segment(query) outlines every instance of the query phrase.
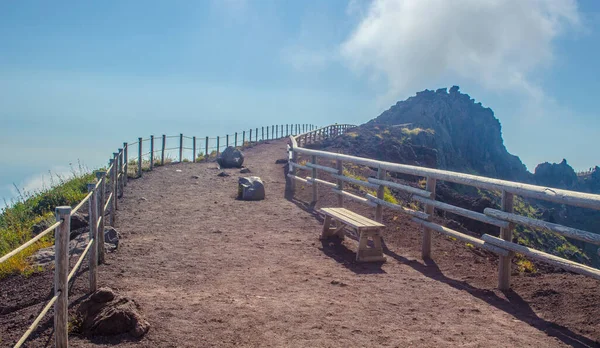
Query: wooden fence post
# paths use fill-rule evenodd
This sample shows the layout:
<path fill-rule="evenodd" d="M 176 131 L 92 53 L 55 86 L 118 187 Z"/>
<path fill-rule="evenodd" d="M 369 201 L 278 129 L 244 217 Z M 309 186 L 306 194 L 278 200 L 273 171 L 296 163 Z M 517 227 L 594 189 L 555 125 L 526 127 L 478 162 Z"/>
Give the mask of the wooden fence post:
<path fill-rule="evenodd" d="M 118 175 L 122 177 L 121 178 L 118 182 L 118 186 L 117 188 L 119 193 L 119 197 L 122 197 L 124 193 L 124 183 L 126 176 L 123 170 L 123 149 L 119 147 L 117 156 L 118 162 Z"/>
<path fill-rule="evenodd" d="M 207 162 L 209 159 L 209 138 L 207 135 L 205 138 L 205 158 Z"/>
<path fill-rule="evenodd" d="M 383 220 L 383 207 L 382 205 L 378 203 L 376 207 L 375 214 L 375 219 L 376 221 L 381 223 Z M 377 198 L 383 200 L 384 198 L 385 186 L 381 185 L 380 184 L 377 190 Z M 380 167 L 378 170 L 377 175 L 377 179 L 381 180 L 385 180 L 386 176 L 386 170 Z"/>
<path fill-rule="evenodd" d="M 113 164 L 114 173 L 113 184 L 113 188 L 114 196 L 116 197 L 120 197 L 121 195 L 119 191 L 119 164 L 118 160 L 119 154 L 117 153 L 113 153 L 113 160 L 114 166 Z M 117 208 L 117 202 L 116 198 L 114 203 L 115 211 Z"/>
<path fill-rule="evenodd" d="M 141 177 L 142 177 L 142 154 L 143 140 L 142 138 L 138 138 L 138 176 Z"/>
<path fill-rule="evenodd" d="M 181 163 L 183 160 L 183 134 L 180 134 L 179 151 L 179 162 Z"/>
<path fill-rule="evenodd" d="M 261 137 L 261 141 L 262 141 L 266 140 L 264 138 L 265 133 L 264 135 L 264 125 L 261 129 L 261 133 L 262 133 Z"/>
<path fill-rule="evenodd" d="M 128 144 L 129 143 L 125 142 L 123 144 L 123 173 L 124 171 L 123 184 L 125 186 L 127 186 L 128 180 L 128 174 L 127 176 L 128 170 Z"/>
<path fill-rule="evenodd" d="M 238 138 L 238 134 L 236 131 L 234 134 L 234 147 L 238 148 L 237 147 Z"/>
<path fill-rule="evenodd" d="M 279 130 L 279 126 L 275 126 L 275 139 L 278 139 Z"/>
<path fill-rule="evenodd" d="M 285 127 L 286 131 L 285 135 L 286 133 L 286 136 L 289 136 L 289 124 L 286 124 Z"/>
<path fill-rule="evenodd" d="M 291 144 L 290 147 L 291 155 L 291 159 L 290 163 L 297 164 L 297 152 L 295 152 Z M 296 188 L 296 179 L 292 178 L 288 178 L 290 179 L 290 190 L 292 194 L 295 194 Z M 288 163 L 289 169 L 289 173 L 294 176 L 298 173 L 296 167 Z M 313 185 L 315 184 L 317 183 L 313 183 Z"/>
<path fill-rule="evenodd" d="M 249 132 L 249 142 L 252 143 L 252 129 L 250 129 Z"/>
<path fill-rule="evenodd" d="M 216 141 L 216 155 L 218 158 L 220 151 L 219 149 L 220 145 L 220 138 L 221 137 L 217 136 Z"/>
<path fill-rule="evenodd" d="M 339 160 L 336 160 L 336 167 L 338 171 L 337 174 L 339 175 L 343 175 L 343 164 L 342 160 L 337 159 Z M 338 194 L 337 197 L 338 205 L 339 207 L 343 207 L 344 203 L 344 198 L 342 194 Z M 341 192 L 343 189 L 344 184 L 343 180 L 339 179 L 337 179 L 337 186 L 336 188 Z"/>
<path fill-rule="evenodd" d="M 149 155 L 150 161 L 150 171 L 152 171 L 154 166 L 154 137 L 152 134 L 150 137 L 150 157 Z"/>
<path fill-rule="evenodd" d="M 266 136 L 267 140 L 271 139 L 269 137 L 269 128 L 267 125 L 266 130 Z"/>
<path fill-rule="evenodd" d="M 106 216 L 104 208 L 105 202 L 105 192 L 106 172 L 98 171 L 100 172 L 96 172 L 96 178 L 100 181 L 98 198 L 99 202 L 97 209 L 97 215 L 100 222 L 98 229 L 99 233 L 99 238 L 96 244 L 97 251 L 98 257 L 98 263 L 104 263 L 104 234 L 105 218 Z"/>
<path fill-rule="evenodd" d="M 113 165 L 109 175 L 110 179 L 110 181 L 109 185 L 112 196 L 109 206 L 110 212 L 110 226 L 115 226 L 115 215 L 116 211 L 115 202 L 117 198 L 115 192 L 114 187 L 115 187 L 114 183 L 115 169 L 115 163 L 113 159 L 111 159 L 109 164 Z"/>
<path fill-rule="evenodd" d="M 191 162 L 196 163 L 196 138 L 197 137 L 193 136 L 193 161 Z"/>
<path fill-rule="evenodd" d="M 422 249 L 422 259 L 431 259 L 431 230 L 427 228 L 423 228 Z M 435 200 L 436 188 L 436 179 L 428 177 L 426 184 L 426 190 L 432 193 L 431 199 Z M 425 213 L 429 215 L 428 221 L 432 221 L 434 213 L 434 207 L 430 205 L 425 205 Z"/>
<path fill-rule="evenodd" d="M 225 148 L 229 147 L 229 136 L 230 135 L 226 134 L 226 143 Z"/>
<path fill-rule="evenodd" d="M 164 166 L 165 157 L 166 143 L 166 135 L 163 134 L 162 137 L 161 154 L 161 166 Z"/>
<path fill-rule="evenodd" d="M 499 256 L 498 283 L 498 288 L 503 291 L 510 289 L 511 279 L 511 267 L 512 253 L 507 256 Z M 514 213 L 514 195 L 503 190 L 502 193 L 502 210 L 509 213 Z M 510 223 L 508 228 L 500 228 L 500 238 L 508 242 L 512 242 L 512 232 L 514 227 L 514 223 Z"/>
<path fill-rule="evenodd" d="M 68 283 L 69 261 L 69 249 L 70 219 L 71 207 L 67 206 L 61 206 L 55 208 L 56 218 L 57 222 L 62 221 L 61 225 L 55 229 L 55 249 L 54 294 L 59 296 L 54 306 L 54 325 L 55 347 L 60 348 L 64 348 L 68 347 Z"/>
<path fill-rule="evenodd" d="M 246 141 L 245 140 L 246 131 L 244 131 L 246 130 L 242 131 L 242 147 L 243 147 Z"/>
<path fill-rule="evenodd" d="M 97 217 L 97 193 L 95 189 L 95 184 L 91 183 L 87 185 L 88 192 L 92 192 L 89 202 L 89 240 L 95 244 L 90 248 L 88 257 L 89 279 L 89 293 L 94 293 L 97 289 L 97 279 L 98 251 L 97 246 L 98 240 Z"/>
<path fill-rule="evenodd" d="M 318 189 L 318 185 L 316 181 L 317 177 L 317 169 L 313 167 L 312 170 L 312 176 L 313 180 L 312 189 L 312 200 L 311 204 L 314 211 L 317 201 Z M 317 164 L 317 156 L 312 154 L 311 159 L 311 163 L 313 164 Z"/>

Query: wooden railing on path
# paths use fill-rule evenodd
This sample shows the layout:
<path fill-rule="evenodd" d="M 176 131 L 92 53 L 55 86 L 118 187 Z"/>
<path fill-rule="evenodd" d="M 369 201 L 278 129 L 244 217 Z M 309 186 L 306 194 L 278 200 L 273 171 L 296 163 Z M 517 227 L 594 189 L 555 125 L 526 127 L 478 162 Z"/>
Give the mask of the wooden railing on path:
<path fill-rule="evenodd" d="M 0 263 L 4 262 L 16 255 L 54 231 L 55 241 L 54 295 L 49 301 L 15 345 L 15 347 L 21 347 L 38 326 L 45 315 L 54 305 L 54 328 L 55 346 L 60 348 L 68 347 L 68 286 L 87 255 L 89 272 L 89 293 L 96 292 L 98 285 L 97 272 L 98 264 L 104 262 L 104 229 L 108 212 L 109 226 L 116 226 L 116 211 L 118 207 L 118 199 L 123 196 L 123 189 L 127 184 L 129 163 L 137 164 L 136 175 L 142 177 L 144 157 L 148 155 L 149 171 L 154 168 L 155 157 L 154 136 L 145 139 L 140 138 L 134 143 L 123 143 L 123 147 L 112 153 L 107 171 L 96 171 L 97 182 L 87 184 L 88 194 L 75 207 L 61 206 L 55 208 L 56 222 L 36 236 L 0 258 Z M 253 130 L 232 133 L 232 143 L 228 134 L 225 138 L 225 144 L 220 143 L 222 137 L 218 136 L 214 138 L 205 137 L 205 156 L 214 151 L 219 152 L 228 146 L 243 146 L 249 142 L 255 144 L 264 141 L 279 139 L 317 129 L 313 124 L 287 124 L 261 127 L 261 136 L 257 127 Z M 70 218 L 83 207 L 88 202 L 89 218 L 89 241 L 73 268 L 69 272 L 69 238 L 71 230 Z M 179 162 L 185 161 L 184 150 L 192 150 L 192 163 L 197 161 L 196 153 L 201 151 L 196 140 L 201 138 L 180 135 L 176 136 L 162 135 L 160 163 L 164 165 L 166 150 L 179 150 Z M 138 160 L 129 161 L 129 147 L 138 145 Z M 179 140 L 179 147 L 166 148 L 167 139 L 174 138 Z M 150 152 L 143 153 L 143 142 L 149 142 Z M 192 147 L 185 147 L 185 139 L 192 141 Z M 216 141 L 215 146 L 208 146 L 212 138 Z"/>
<path fill-rule="evenodd" d="M 289 137 L 289 189 L 294 194 L 297 181 L 312 186 L 312 204 L 316 203 L 318 195 L 317 186 L 322 185 L 332 189 L 338 196 L 338 206 L 343 207 L 344 197 L 375 208 L 375 220 L 382 222 L 383 207 L 406 214 L 415 222 L 423 226 L 422 245 L 422 257 L 426 259 L 431 257 L 431 232 L 434 231 L 474 245 L 499 255 L 498 280 L 498 288 L 502 290 L 510 289 L 511 261 L 515 252 L 546 263 L 600 280 L 600 270 L 537 250 L 513 243 L 513 231 L 516 224 L 539 229 L 600 246 L 600 234 L 585 231 L 515 214 L 513 209 L 515 196 L 519 196 L 543 200 L 561 204 L 600 210 L 600 195 L 591 194 L 532 185 L 448 171 L 381 161 L 365 158 L 305 148 L 301 146 L 342 134 L 353 126 L 347 125 L 332 125 Z M 437 201 L 435 193 L 437 180 L 441 180 L 488 190 L 497 190 L 502 192 L 501 210 L 487 208 L 481 213 Z M 480 239 L 434 223 L 432 218 L 435 208 L 495 226 L 500 227 L 500 238 L 485 233 Z M 423 204 L 425 211 L 419 211 L 400 205 L 384 201 L 384 187 L 408 193 L 413 201 Z M 365 181 L 345 176 L 343 172 L 343 163 L 351 163 L 377 169 L 377 178 L 369 178 Z M 393 182 L 386 177 L 391 172 L 426 178 L 425 190 Z M 363 197 L 344 190 L 344 182 L 376 190 L 378 195 L 367 194 Z M 317 158 L 335 160 L 336 168 L 317 164 Z M 329 182 L 318 178 L 318 171 L 329 173 L 337 182 Z M 311 161 L 303 165 L 298 163 L 298 154 L 309 156 Z M 300 170 L 309 171 L 310 175 L 305 177 L 298 174 Z"/>

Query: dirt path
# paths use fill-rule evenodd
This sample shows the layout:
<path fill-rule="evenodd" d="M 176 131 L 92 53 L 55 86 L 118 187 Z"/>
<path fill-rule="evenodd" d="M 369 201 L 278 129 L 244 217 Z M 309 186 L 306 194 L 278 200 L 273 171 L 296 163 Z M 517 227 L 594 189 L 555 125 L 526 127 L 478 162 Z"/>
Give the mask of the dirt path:
<path fill-rule="evenodd" d="M 70 338 L 73 346 L 93 346 L 104 343 L 119 343 L 123 346 L 166 347 L 210 347 L 214 346 L 287 347 L 448 346 L 488 347 L 493 346 L 546 347 L 563 346 L 561 342 L 467 292 L 426 276 L 416 269 L 389 257 L 385 265 L 358 265 L 348 261 L 354 255 L 337 255 L 318 241 L 320 222 L 312 215 L 284 197 L 284 179 L 282 165 L 275 164 L 275 159 L 286 157 L 284 140 L 248 149 L 246 163 L 253 173 L 264 178 L 268 199 L 258 202 L 234 201 L 239 173 L 230 169 L 231 177 L 217 177 L 216 164 L 199 164 L 185 163 L 161 167 L 128 185 L 117 216 L 123 237 L 120 252 L 108 256 L 108 264 L 100 269 L 100 283 L 114 288 L 138 301 L 152 326 L 149 332 L 141 341 L 100 341 L 92 343 L 77 337 Z M 350 250 L 356 249 L 355 241 L 344 242 Z"/>

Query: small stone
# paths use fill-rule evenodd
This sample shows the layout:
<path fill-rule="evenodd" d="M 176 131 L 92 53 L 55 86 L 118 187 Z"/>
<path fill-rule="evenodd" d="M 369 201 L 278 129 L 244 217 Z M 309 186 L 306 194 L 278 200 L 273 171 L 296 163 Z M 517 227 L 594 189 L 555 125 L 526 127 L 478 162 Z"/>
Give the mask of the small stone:
<path fill-rule="evenodd" d="M 288 159 L 277 159 L 275 162 L 275 164 L 284 164 L 288 163 Z"/>
<path fill-rule="evenodd" d="M 332 280 L 331 283 L 332 285 L 336 285 L 340 284 L 340 282 L 336 280 Z"/>
<path fill-rule="evenodd" d="M 199 179 L 199 176 L 196 175 L 192 175 L 191 178 L 194 179 Z"/>
<path fill-rule="evenodd" d="M 245 173 L 243 174 L 247 173 L 251 173 L 251 170 L 250 169 L 245 167 L 246 168 L 242 168 L 240 171 L 240 173 Z"/>
<path fill-rule="evenodd" d="M 223 171 L 218 174 L 217 175 L 217 176 L 222 177 L 227 177 L 231 175 Z"/>
<path fill-rule="evenodd" d="M 182 170 L 178 169 L 177 168 L 176 172 L 182 172 Z"/>

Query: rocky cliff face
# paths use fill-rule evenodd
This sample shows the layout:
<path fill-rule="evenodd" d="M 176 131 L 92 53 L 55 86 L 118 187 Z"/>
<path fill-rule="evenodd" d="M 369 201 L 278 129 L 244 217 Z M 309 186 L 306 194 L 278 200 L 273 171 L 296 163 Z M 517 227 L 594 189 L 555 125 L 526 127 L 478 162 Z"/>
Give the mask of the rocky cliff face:
<path fill-rule="evenodd" d="M 437 151 L 437 168 L 445 169 L 510 180 L 531 182 L 532 177 L 518 157 L 510 154 L 506 149 L 503 143 L 500 122 L 495 118 L 492 110 L 477 103 L 467 94 L 459 93 L 459 87 L 455 86 L 448 91 L 444 88 L 435 91 L 429 90 L 422 91 L 404 101 L 399 102 L 376 118 L 361 127 L 390 126 L 396 126 L 401 125 L 429 130 L 435 135 L 433 140 L 419 137 L 411 137 L 412 145 L 423 146 L 433 146 Z"/>
<path fill-rule="evenodd" d="M 535 180 L 538 185 L 545 186 L 568 189 L 574 189 L 578 182 L 577 175 L 571 166 L 566 163 L 568 162 L 564 159 L 560 164 L 546 162 L 538 165 L 535 170 L 534 175 Z"/>

